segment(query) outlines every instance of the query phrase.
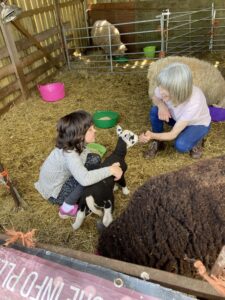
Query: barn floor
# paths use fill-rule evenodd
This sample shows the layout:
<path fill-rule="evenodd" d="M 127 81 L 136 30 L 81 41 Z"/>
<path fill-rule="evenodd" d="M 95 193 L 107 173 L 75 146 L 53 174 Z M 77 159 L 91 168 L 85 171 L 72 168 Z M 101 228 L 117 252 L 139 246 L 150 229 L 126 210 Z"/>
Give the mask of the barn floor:
<path fill-rule="evenodd" d="M 56 123 L 59 118 L 66 114 L 79 108 L 84 109 L 92 113 L 96 110 L 114 110 L 120 113 L 120 124 L 123 128 L 130 129 L 138 134 L 149 128 L 148 114 L 150 103 L 148 96 L 148 84 L 145 73 L 139 74 L 134 73 L 122 74 L 89 75 L 84 72 L 77 73 L 65 70 L 56 76 L 55 81 L 61 81 L 65 83 L 66 97 L 59 102 L 49 103 L 42 101 L 38 93 L 34 91 L 30 99 L 11 108 L 9 112 L 1 116 L 0 145 L 0 160 L 8 170 L 11 177 L 22 197 L 28 204 L 27 208 L 17 212 L 13 211 L 14 203 L 4 186 L 0 184 L 0 221 L 1 231 L 4 232 L 4 228 L 13 228 L 19 231 L 27 232 L 33 228 L 37 228 L 37 237 L 39 242 L 48 243 L 88 252 L 95 252 L 98 235 L 96 228 L 96 216 L 89 216 L 78 231 L 73 232 L 70 220 L 61 220 L 58 216 L 58 207 L 51 204 L 44 200 L 34 188 L 34 182 L 38 179 L 39 169 L 44 160 L 54 146 L 54 141 L 56 134 Z M 126 177 L 131 194 L 150 177 L 177 169 L 196 162 L 187 154 L 179 154 L 168 144 L 166 150 L 158 155 L 154 160 L 148 161 L 143 158 L 142 152 L 146 149 L 146 145 L 137 145 L 129 150 L 127 157 L 128 169 Z M 213 123 L 211 131 L 207 139 L 203 158 L 215 157 L 225 153 L 225 123 Z M 113 150 L 117 139 L 114 127 L 110 129 L 97 129 L 97 142 L 103 144 L 109 152 Z M 116 194 L 114 218 L 124 210 L 129 200 L 129 196 L 123 196 L 119 190 Z"/>

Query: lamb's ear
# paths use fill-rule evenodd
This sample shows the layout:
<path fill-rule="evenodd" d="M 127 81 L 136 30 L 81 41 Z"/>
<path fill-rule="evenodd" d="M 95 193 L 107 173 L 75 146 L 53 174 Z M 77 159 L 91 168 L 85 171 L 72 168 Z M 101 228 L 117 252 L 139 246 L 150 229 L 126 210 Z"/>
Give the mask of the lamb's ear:
<path fill-rule="evenodd" d="M 117 125 L 116 129 L 118 137 L 119 136 L 123 135 L 122 134 L 122 129 L 120 125 Z"/>

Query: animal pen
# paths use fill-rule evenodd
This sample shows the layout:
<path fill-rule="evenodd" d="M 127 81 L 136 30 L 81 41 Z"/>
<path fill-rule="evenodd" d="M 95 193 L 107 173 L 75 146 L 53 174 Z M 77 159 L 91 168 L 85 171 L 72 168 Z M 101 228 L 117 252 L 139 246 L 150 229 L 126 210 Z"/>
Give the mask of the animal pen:
<path fill-rule="evenodd" d="M 79 108 L 91 111 L 104 108 L 119 111 L 123 125 L 137 132 L 145 129 L 147 122 L 146 113 L 150 106 L 147 94 L 146 74 L 149 64 L 160 57 L 172 55 L 184 55 L 188 56 L 211 53 L 222 53 L 224 47 L 225 9 L 214 6 L 193 10 L 176 12 L 166 6 L 149 19 L 127 19 L 125 11 L 133 3 L 126 3 L 122 14 L 125 19 L 118 22 L 106 17 L 120 32 L 121 41 L 129 48 L 125 54 L 126 61 L 117 61 L 112 52 L 107 57 L 99 46 L 93 46 L 90 33 L 94 23 L 99 17 L 94 5 L 88 7 L 84 0 L 64 0 L 28 1 L 16 0 L 7 2 L 22 7 L 22 13 L 12 22 L 4 24 L 0 21 L 0 110 L 1 114 L 0 149 L 0 157 L 5 169 L 0 191 L 0 202 L 2 208 L 0 212 L 0 224 L 2 231 L 6 228 L 13 227 L 24 232 L 34 228 L 38 229 L 38 241 L 34 250 L 18 248 L 7 250 L 1 251 L 0 270 L 1 280 L 10 292 L 22 276 L 22 269 L 16 269 L 18 277 L 14 274 L 5 277 L 6 267 L 16 264 L 16 253 L 13 257 L 14 250 L 25 250 L 24 258 L 29 254 L 50 257 L 51 262 L 59 262 L 65 258 L 65 266 L 79 265 L 78 271 L 93 271 L 99 265 L 98 274 L 109 280 L 116 292 L 120 289 L 134 287 L 136 292 L 143 292 L 146 298 L 150 290 L 157 290 L 153 297 L 169 299 L 188 299 L 188 296 L 172 291 L 172 289 L 206 299 L 222 299 L 205 281 L 143 266 L 95 255 L 97 235 L 95 226 L 96 218 L 89 216 L 83 227 L 76 233 L 72 232 L 70 222 L 57 219 L 57 208 L 52 206 L 41 198 L 34 189 L 33 184 L 36 181 L 41 163 L 54 145 L 55 123 L 62 115 Z M 174 170 L 190 164 L 189 156 L 182 157 L 167 148 L 168 157 L 164 156 L 157 157 L 149 169 L 142 156 L 140 148 L 133 148 L 128 156 L 128 177 L 133 192 L 149 178 L 171 170 L 171 162 Z M 36 92 L 37 84 L 53 81 L 64 81 L 66 88 L 66 98 L 56 103 L 45 103 Z M 224 128 L 222 123 L 212 125 L 214 131 L 210 135 L 205 155 L 210 158 L 224 152 Z M 20 195 L 28 205 L 24 210 L 12 211 L 11 198 L 8 194 L 9 177 L 6 167 Z M 114 145 L 115 129 L 99 130 L 100 141 L 110 150 Z M 122 213 L 127 204 L 126 197 L 116 194 L 116 218 Z M 149 46 L 155 47 L 154 55 L 146 57 L 143 49 Z M 107 35 L 109 49 L 113 48 L 110 35 Z M 149 280 L 160 285 L 155 287 L 147 284 Z M 133 299 L 127 292 L 122 299 Z M 139 278 L 135 283 L 127 275 Z M 56 280 L 62 288 L 60 275 Z M 103 15 L 108 15 L 103 4 Z M 104 287 L 105 281 L 100 282 L 98 286 Z M 78 300 L 84 299 L 83 291 Z M 49 277 L 49 285 L 55 286 Z M 159 163 L 160 159 L 164 163 L 163 168 Z M 28 293 L 24 285 L 23 294 Z M 7 263 L 1 259 L 10 258 Z M 5 240 L 6 236 L 1 236 L 0 240 Z M 53 261 L 54 252 L 58 253 Z M 171 290 L 164 290 L 163 285 Z M 218 135 L 222 139 L 217 141 Z M 143 290 L 137 288 L 139 284 Z M 87 299 L 101 299 L 92 297 Z"/>
<path fill-rule="evenodd" d="M 221 51 L 225 45 L 223 29 L 225 25 L 225 13 L 224 9 L 217 9 L 216 9 L 213 3 L 211 8 L 207 8 L 195 11 L 190 11 L 174 12 L 167 9 L 163 11 L 153 19 L 139 21 L 126 23 L 118 23 L 113 25 L 119 30 L 122 42 L 128 49 L 126 53 L 126 60 L 119 60 L 113 55 L 112 48 L 120 45 L 112 43 L 112 35 L 110 31 L 109 25 L 103 25 L 103 30 L 106 26 L 105 35 L 99 36 L 105 39 L 106 45 L 109 49 L 109 54 L 105 55 L 100 46 L 91 44 L 91 37 L 90 33 L 93 27 L 72 28 L 63 30 L 66 47 L 66 56 L 68 68 L 78 70 L 85 70 L 95 72 L 103 71 L 110 72 L 123 72 L 133 70 L 142 71 L 146 72 L 146 69 L 153 60 L 163 57 L 173 55 L 181 55 L 192 56 L 212 51 Z M 144 50 L 148 46 L 152 47 L 152 53 L 145 55 Z M 68 37 L 69 34 L 74 37 Z M 90 19 L 92 12 L 90 11 Z"/>

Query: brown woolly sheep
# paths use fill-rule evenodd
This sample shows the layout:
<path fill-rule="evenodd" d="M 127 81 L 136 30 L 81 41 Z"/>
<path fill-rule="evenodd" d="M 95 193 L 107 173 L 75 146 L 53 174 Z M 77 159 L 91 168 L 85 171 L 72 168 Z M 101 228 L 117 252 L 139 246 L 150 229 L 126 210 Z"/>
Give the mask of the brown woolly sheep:
<path fill-rule="evenodd" d="M 217 158 L 205 160 L 184 168 L 180 170 L 152 178 L 137 190 L 133 195 L 127 209 L 104 230 L 99 238 L 98 253 L 104 256 L 137 264 L 164 270 L 192 277 L 196 275 L 193 264 L 184 257 L 199 259 L 210 269 L 214 263 L 222 247 L 225 243 L 225 204 L 224 200 L 225 190 L 225 155 Z"/>
<path fill-rule="evenodd" d="M 91 35 L 92 39 L 94 45 L 99 47 L 103 49 L 104 53 L 108 55 L 110 54 L 110 46 L 109 35 L 110 33 L 111 41 L 111 47 L 112 55 L 118 56 L 120 55 L 124 55 L 124 54 L 127 49 L 125 45 L 121 42 L 119 30 L 113 25 L 106 20 L 99 20 L 95 22 L 91 31 Z"/>
<path fill-rule="evenodd" d="M 218 69 L 208 62 L 191 57 L 177 56 L 170 56 L 172 57 L 167 57 L 154 62 L 149 66 L 148 73 L 147 77 L 149 81 L 149 96 L 152 97 L 156 86 L 156 77 L 161 70 L 169 64 L 176 62 L 186 63 L 190 68 L 192 72 L 193 76 L 193 81 L 195 85 L 201 88 L 205 95 L 207 100 L 208 105 L 214 104 L 225 108 L 225 81 L 222 75 Z"/>

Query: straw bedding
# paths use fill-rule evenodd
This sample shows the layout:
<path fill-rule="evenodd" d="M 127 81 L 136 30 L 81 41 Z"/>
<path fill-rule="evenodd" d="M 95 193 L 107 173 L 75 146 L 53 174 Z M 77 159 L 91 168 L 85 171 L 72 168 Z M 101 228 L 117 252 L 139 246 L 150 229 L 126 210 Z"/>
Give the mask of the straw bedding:
<path fill-rule="evenodd" d="M 20 103 L 11 108 L 10 111 L 0 117 L 1 126 L 0 135 L 0 160 L 8 170 L 11 177 L 21 195 L 28 205 L 26 209 L 15 212 L 12 198 L 4 186 L 0 184 L 0 224 L 2 232 L 7 227 L 26 232 L 34 228 L 38 230 L 38 241 L 53 244 L 89 252 L 95 252 L 98 235 L 96 228 L 96 216 L 89 216 L 82 227 L 76 233 L 72 229 L 70 220 L 61 220 L 58 216 L 58 208 L 42 198 L 34 188 L 34 182 L 38 179 L 39 169 L 44 160 L 54 146 L 56 131 L 56 122 L 60 117 L 77 109 L 84 109 L 92 113 L 96 110 L 113 110 L 120 113 L 120 126 L 131 130 L 138 134 L 149 128 L 148 114 L 150 103 L 148 96 L 148 84 L 145 73 L 138 74 L 133 72 L 126 74 L 100 74 L 90 75 L 85 72 L 64 71 L 56 76 L 55 81 L 65 82 L 66 96 L 63 100 L 53 103 L 48 103 L 41 100 L 37 92 L 34 92 L 28 100 Z M 158 155 L 154 160 L 146 161 L 141 154 L 146 149 L 146 145 L 137 145 L 129 150 L 126 159 L 128 166 L 126 177 L 131 194 L 141 185 L 151 177 L 165 173 L 195 163 L 187 154 L 178 154 L 169 143 L 166 150 Z M 225 154 L 225 123 L 214 123 L 207 140 L 203 159 Z M 98 129 L 96 142 L 100 143 L 106 147 L 108 152 L 114 149 L 117 138 L 115 128 L 109 129 Z M 126 208 L 130 198 L 117 191 L 115 195 L 115 207 L 114 218 L 120 215 Z"/>

